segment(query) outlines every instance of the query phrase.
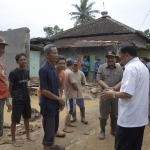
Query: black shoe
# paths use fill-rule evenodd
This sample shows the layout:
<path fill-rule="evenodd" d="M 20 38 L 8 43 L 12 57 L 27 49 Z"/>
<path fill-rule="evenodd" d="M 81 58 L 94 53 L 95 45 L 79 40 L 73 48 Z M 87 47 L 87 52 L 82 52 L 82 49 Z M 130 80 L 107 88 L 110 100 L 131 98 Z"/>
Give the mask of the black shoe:
<path fill-rule="evenodd" d="M 116 135 L 116 132 L 110 131 L 110 134 L 114 136 Z"/>
<path fill-rule="evenodd" d="M 65 150 L 65 147 L 57 145 L 56 145 L 52 148 L 49 149 L 51 150 Z"/>

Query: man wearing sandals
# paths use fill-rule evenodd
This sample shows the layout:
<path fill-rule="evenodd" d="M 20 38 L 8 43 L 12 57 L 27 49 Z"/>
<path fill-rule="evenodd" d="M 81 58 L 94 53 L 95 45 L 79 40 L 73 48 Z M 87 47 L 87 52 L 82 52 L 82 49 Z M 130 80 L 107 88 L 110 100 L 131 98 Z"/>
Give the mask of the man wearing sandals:
<path fill-rule="evenodd" d="M 19 53 L 21 54 L 17 54 L 15 58 L 17 63 L 20 66 L 9 73 L 9 91 L 12 98 L 12 111 L 11 122 L 12 120 L 11 126 L 12 144 L 17 147 L 18 147 L 22 146 L 23 142 L 24 141 L 20 141 L 15 138 L 16 124 L 19 124 L 21 119 L 21 117 L 22 115 L 24 119 L 24 123 L 26 131 L 26 139 L 31 141 L 34 142 L 35 140 L 30 136 L 29 129 L 29 120 L 31 117 L 31 111 L 30 98 L 27 86 L 28 86 L 28 82 L 30 79 L 29 75 L 29 71 L 24 67 L 26 67 L 27 59 L 25 54 L 23 53 Z"/>
<path fill-rule="evenodd" d="M 11 110 L 11 105 L 8 99 L 8 81 L 6 77 L 6 70 L 3 64 L 0 61 L 0 140 L 3 135 L 3 121 L 4 107 L 5 101 L 8 108 L 7 112 L 10 112 Z M 5 51 L 5 46 L 9 45 L 7 44 L 6 44 L 4 39 L 1 36 L 0 38 L 0 57 L 2 57 Z"/>
<path fill-rule="evenodd" d="M 74 64 L 73 71 L 73 75 L 79 90 L 78 91 L 78 97 L 76 101 L 77 104 L 80 109 L 81 121 L 82 123 L 87 124 L 89 123 L 87 122 L 89 121 L 85 120 L 85 109 L 84 100 L 82 92 L 82 86 L 85 85 L 86 81 L 86 79 L 84 73 L 82 71 L 78 70 L 78 63 L 75 59 Z M 76 117 L 76 108 L 73 114 L 72 115 L 73 120 L 72 118 L 71 122 L 75 122 L 77 120 Z"/>
<path fill-rule="evenodd" d="M 41 106 L 41 113 L 43 117 L 44 121 L 43 124 L 44 132 L 44 136 L 42 144 L 44 145 L 44 150 L 65 150 L 65 148 L 61 146 L 55 145 L 55 135 L 57 132 L 59 124 L 59 111 L 63 110 L 65 105 L 65 101 L 60 97 L 59 92 L 59 79 L 58 75 L 56 71 L 55 64 L 58 59 L 58 51 L 54 44 L 49 44 L 44 47 L 44 51 L 46 58 L 46 62 L 40 67 L 39 74 L 40 81 L 41 99 L 40 108 Z"/>
<path fill-rule="evenodd" d="M 68 129 L 67 125 L 68 126 L 75 127 L 75 125 L 70 123 L 70 120 L 71 116 L 73 113 L 75 109 L 76 104 L 76 100 L 78 96 L 77 92 L 78 90 L 78 86 L 77 88 L 76 82 L 74 78 L 72 70 L 73 68 L 74 63 L 73 59 L 69 58 L 66 61 L 67 70 L 66 68 L 65 73 L 65 84 L 64 84 L 65 86 L 64 87 L 66 99 L 67 114 L 65 119 L 65 123 L 63 131 L 68 133 L 72 133 L 73 131 Z"/>
<path fill-rule="evenodd" d="M 59 55 L 58 58 L 58 60 L 56 62 L 56 66 L 55 66 L 57 74 L 58 74 L 59 80 L 59 88 L 60 96 L 62 97 L 64 87 L 65 77 L 65 73 L 64 72 L 66 59 L 65 58 L 63 55 Z M 63 132 L 59 132 L 59 128 L 57 132 L 55 135 L 57 137 L 65 137 L 66 134 Z M 41 94 L 40 85 L 37 90 L 37 93 L 39 101 L 39 105 L 40 105 L 41 99 Z M 42 120 L 42 124 L 44 121 L 45 120 Z"/>

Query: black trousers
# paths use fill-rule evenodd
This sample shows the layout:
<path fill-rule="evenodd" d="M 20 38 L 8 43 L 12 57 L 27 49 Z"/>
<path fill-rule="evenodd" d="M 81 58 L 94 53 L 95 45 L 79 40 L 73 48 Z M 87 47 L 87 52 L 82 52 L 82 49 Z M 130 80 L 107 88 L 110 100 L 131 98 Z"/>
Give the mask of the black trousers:
<path fill-rule="evenodd" d="M 45 146 L 52 146 L 54 138 L 55 132 L 56 134 L 58 129 L 59 123 L 59 115 L 57 116 L 52 117 L 48 116 L 43 116 L 44 122 L 44 127 L 43 125 L 44 131 L 44 136 L 42 144 Z"/>
<path fill-rule="evenodd" d="M 141 150 L 143 139 L 143 137 L 145 126 L 139 127 L 127 128 L 119 126 L 117 126 L 115 140 L 115 150 Z"/>

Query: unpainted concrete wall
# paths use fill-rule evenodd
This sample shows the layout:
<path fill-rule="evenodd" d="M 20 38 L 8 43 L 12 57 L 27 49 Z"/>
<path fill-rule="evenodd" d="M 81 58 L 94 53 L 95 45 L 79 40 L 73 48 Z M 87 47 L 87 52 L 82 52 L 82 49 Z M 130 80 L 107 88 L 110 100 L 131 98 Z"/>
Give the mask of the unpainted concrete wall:
<path fill-rule="evenodd" d="M 12 30 L 10 29 L 7 31 L 0 31 L 0 36 L 2 36 L 9 45 L 10 46 L 6 46 L 5 50 L 5 54 L 1 57 L 0 56 L 0 61 L 4 64 L 7 70 L 7 78 L 9 74 L 9 73 L 18 66 L 15 60 L 15 58 L 16 54 L 21 53 L 25 53 L 27 56 L 27 67 L 29 70 L 29 64 L 30 52 L 29 54 L 30 46 L 30 31 L 29 29 L 25 27 L 26 28 L 21 28 Z"/>

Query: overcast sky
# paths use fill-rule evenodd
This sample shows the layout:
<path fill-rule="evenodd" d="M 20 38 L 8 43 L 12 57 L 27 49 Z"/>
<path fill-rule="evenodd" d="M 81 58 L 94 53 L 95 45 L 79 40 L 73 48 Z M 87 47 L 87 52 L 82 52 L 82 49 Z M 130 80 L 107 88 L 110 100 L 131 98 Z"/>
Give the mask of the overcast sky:
<path fill-rule="evenodd" d="M 30 30 L 30 34 L 31 38 L 34 37 L 45 37 L 45 34 L 42 27 L 47 26 L 53 27 L 55 25 L 57 25 L 65 30 L 73 27 L 73 25 L 75 21 L 70 20 L 70 16 L 67 14 L 70 12 L 75 11 L 74 7 L 70 5 L 73 4 L 79 4 L 81 0 L 0 0 L 0 30 L 5 31 L 8 29 L 14 29 L 24 27 L 28 27 Z M 147 29 L 150 29 L 150 13 L 148 15 L 149 10 L 150 11 L 150 0 L 89 0 L 89 2 L 96 2 L 96 3 L 93 8 L 98 10 L 103 11 L 103 1 L 105 4 L 105 10 L 107 10 L 109 15 L 114 19 L 127 25 L 137 30 L 139 30 L 139 28 L 143 31 Z M 140 27 L 145 18 L 148 13 L 147 17 L 141 28 Z M 97 17 L 97 18 L 102 17 L 100 13 Z"/>

